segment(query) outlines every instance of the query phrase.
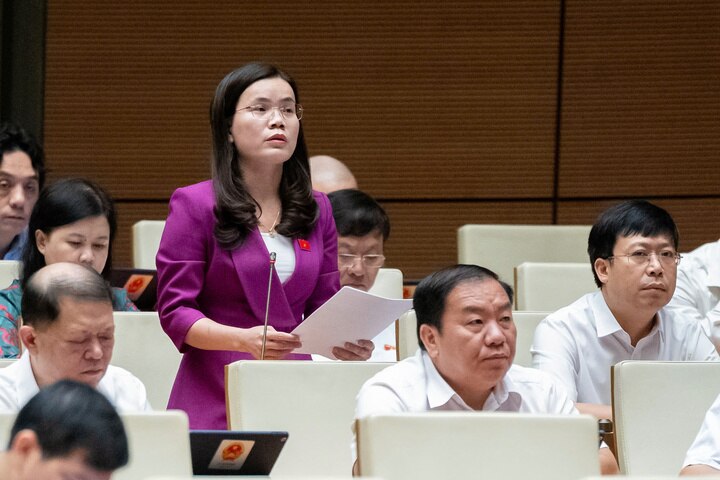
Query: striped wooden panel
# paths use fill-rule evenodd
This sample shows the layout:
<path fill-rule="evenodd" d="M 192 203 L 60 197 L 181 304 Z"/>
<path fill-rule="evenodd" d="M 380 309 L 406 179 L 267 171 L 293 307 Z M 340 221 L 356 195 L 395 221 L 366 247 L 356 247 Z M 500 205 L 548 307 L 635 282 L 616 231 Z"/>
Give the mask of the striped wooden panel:
<path fill-rule="evenodd" d="M 194 0 L 105 2 L 87 0 L 48 0 L 45 99 L 45 137 L 49 161 L 63 174 L 91 176 L 107 186 L 117 199 L 166 199 L 174 188 L 203 179 L 209 171 L 207 109 L 215 87 L 225 73 L 250 60 L 261 59 L 281 64 L 298 79 L 307 114 L 303 120 L 311 153 L 330 153 L 349 163 L 365 190 L 382 198 L 534 198 L 551 196 L 557 67 L 559 0 L 477 1 L 473 0 L 333 2 L 198 2 Z"/>
<path fill-rule="evenodd" d="M 551 203 L 518 201 L 506 202 L 431 202 L 412 202 L 382 202 L 391 220 L 391 235 L 385 249 L 388 267 L 401 269 L 406 279 L 417 280 L 440 268 L 457 263 L 457 229 L 462 225 L 471 223 L 526 224 L 549 224 L 551 220 Z"/>
<path fill-rule="evenodd" d="M 680 234 L 680 251 L 684 252 L 689 251 L 704 243 L 715 241 L 720 237 L 720 199 L 662 199 L 653 202 L 667 210 L 673 217 L 678 227 Z M 606 208 L 618 202 L 605 200 L 603 201 L 564 201 L 559 204 L 558 213 L 559 224 L 585 223 L 592 224 L 598 215 Z"/>
<path fill-rule="evenodd" d="M 567 0 L 564 58 L 561 159 L 559 192 L 561 196 L 654 196 L 704 194 L 719 195 L 720 171 L 717 167 L 720 151 L 720 6 L 717 0 L 700 0 L 691 2 L 642 0 L 630 2 L 599 2 L 592 0 Z"/>

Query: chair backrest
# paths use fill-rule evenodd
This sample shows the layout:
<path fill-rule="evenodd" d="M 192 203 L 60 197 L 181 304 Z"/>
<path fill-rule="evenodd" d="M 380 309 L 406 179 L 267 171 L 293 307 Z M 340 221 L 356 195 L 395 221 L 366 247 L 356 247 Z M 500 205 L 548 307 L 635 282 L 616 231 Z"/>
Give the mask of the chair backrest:
<path fill-rule="evenodd" d="M 403 273 L 398 269 L 393 269 L 381 268 L 369 293 L 393 299 L 403 299 Z M 397 320 L 373 339 L 375 348 L 369 361 L 391 362 L 397 360 Z"/>
<path fill-rule="evenodd" d="M 0 260 L 0 289 L 4 289 L 11 285 L 13 280 L 19 278 L 20 274 L 20 270 L 21 262 L 16 260 Z"/>
<path fill-rule="evenodd" d="M 583 263 L 556 263 L 524 262 L 515 268 L 515 302 L 517 310 L 538 310 L 552 312 L 573 302 L 583 295 L 597 290 L 590 264 L 587 261 Z"/>
<path fill-rule="evenodd" d="M 686 453 L 698 433 L 706 412 L 718 395 L 720 380 L 720 363 L 710 362 L 621 361 L 614 366 L 612 372 L 612 395 L 614 426 L 619 464 L 622 473 L 629 475 L 676 475 L 680 470 Z"/>
<path fill-rule="evenodd" d="M 536 327 L 550 312 L 526 311 L 513 311 L 513 318 L 517 330 L 515 359 L 513 363 L 525 367 L 532 367 L 532 356 L 530 352 Z"/>
<path fill-rule="evenodd" d="M 141 220 L 133 225 L 133 264 L 134 268 L 147 269 L 156 269 L 155 259 L 159 246 L 160 241 L 165 225 L 165 221 L 161 220 Z"/>
<path fill-rule="evenodd" d="M 448 478 L 496 478 L 546 480 L 576 480 L 584 476 L 599 474 L 597 421 L 592 417 L 584 415 L 534 415 L 513 413 L 461 412 L 426 412 L 420 413 L 368 417 L 358 421 L 357 430 L 359 469 L 361 475 L 373 475 L 389 480 L 434 480 Z"/>
<path fill-rule="evenodd" d="M 587 262 L 587 242 L 591 225 L 463 225 L 458 232 L 458 245 L 459 263 L 480 265 L 494 271 L 507 283 L 512 284 L 513 278 L 513 268 L 526 261 L 539 262 Z"/>
<path fill-rule="evenodd" d="M 180 411 L 159 412 L 130 414 L 121 414 L 128 438 L 130 457 L 129 463 L 112 476 L 114 480 L 135 480 L 154 475 L 174 475 L 190 478 L 192 474 L 192 466 L 190 452 L 189 431 L 187 415 Z M 17 414 L 0 414 L 0 444 L 5 448 L 9 439 L 10 430 Z"/>
<path fill-rule="evenodd" d="M 398 361 L 415 355 L 419 347 L 417 335 L 417 318 L 414 310 L 410 310 L 402 315 L 398 321 L 398 346 Z"/>
<path fill-rule="evenodd" d="M 112 364 L 123 368 L 129 371 L 139 378 L 145 385 L 150 403 L 153 408 L 159 410 L 165 409 L 170 393 L 182 356 L 162 329 L 157 312 L 114 312 L 115 328 L 115 342 L 112 360 Z"/>
<path fill-rule="evenodd" d="M 403 275 L 400 269 L 380 268 L 374 283 L 368 292 L 370 293 L 388 298 L 399 299 L 403 299 Z"/>
<path fill-rule="evenodd" d="M 288 441 L 272 471 L 272 476 L 305 475 L 334 475 L 349 476 L 352 468 L 351 444 L 352 440 L 352 425 L 357 394 L 363 383 L 391 363 L 345 362 L 259 361 L 239 361 L 226 366 L 228 417 L 230 430 L 280 430 L 289 432 Z"/>
<path fill-rule="evenodd" d="M 514 363 L 523 366 L 528 367 L 532 367 L 532 360 L 530 352 L 530 348 L 532 344 L 535 329 L 542 319 L 548 315 L 548 312 L 530 312 L 526 311 L 522 312 L 514 311 L 513 316 L 517 330 L 516 351 Z M 398 355 L 399 361 L 414 355 L 417 351 L 419 347 L 417 337 L 417 320 L 414 310 L 410 310 L 399 319 L 398 340 Z"/>

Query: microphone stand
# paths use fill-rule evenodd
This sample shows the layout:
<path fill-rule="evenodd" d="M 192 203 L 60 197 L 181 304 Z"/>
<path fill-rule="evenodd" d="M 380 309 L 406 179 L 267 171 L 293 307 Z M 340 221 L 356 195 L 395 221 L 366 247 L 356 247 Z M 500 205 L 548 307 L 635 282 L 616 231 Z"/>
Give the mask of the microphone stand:
<path fill-rule="evenodd" d="M 276 259 L 276 253 L 271 251 L 270 256 L 270 263 L 269 278 L 267 294 L 266 309 L 264 321 L 264 325 L 262 341 L 261 354 L 261 360 L 264 360 L 266 347 L 267 335 L 268 319 L 269 313 L 270 297 L 272 281 L 272 276 L 275 263 Z"/>

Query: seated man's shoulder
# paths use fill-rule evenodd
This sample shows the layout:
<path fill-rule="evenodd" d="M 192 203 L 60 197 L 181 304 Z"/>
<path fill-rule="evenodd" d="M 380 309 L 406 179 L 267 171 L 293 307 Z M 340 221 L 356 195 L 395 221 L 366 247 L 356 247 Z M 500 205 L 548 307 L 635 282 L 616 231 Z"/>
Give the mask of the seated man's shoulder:
<path fill-rule="evenodd" d="M 404 359 L 384 369 L 377 373 L 366 382 L 366 385 L 389 385 L 395 388 L 401 388 L 404 386 L 412 386 L 416 385 L 418 381 L 424 381 L 425 375 L 422 359 L 419 353 L 414 356 Z"/>
<path fill-rule="evenodd" d="M 105 374 L 98 387 L 111 401 L 120 411 L 143 411 L 148 409 L 147 394 L 146 389 L 142 381 L 130 372 L 120 367 L 109 365 Z"/>
<path fill-rule="evenodd" d="M 553 387 L 556 383 L 553 377 L 547 372 L 534 368 L 524 367 L 519 365 L 513 364 L 507 374 L 514 384 L 527 386 L 529 388 L 544 389 Z"/>

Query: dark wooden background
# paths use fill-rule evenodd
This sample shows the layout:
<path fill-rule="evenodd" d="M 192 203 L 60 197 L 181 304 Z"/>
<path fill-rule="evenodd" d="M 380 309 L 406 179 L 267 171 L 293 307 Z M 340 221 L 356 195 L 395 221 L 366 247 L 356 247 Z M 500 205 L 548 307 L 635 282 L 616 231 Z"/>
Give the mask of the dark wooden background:
<path fill-rule="evenodd" d="M 102 2 L 87 0 L 47 0 L 44 105 L 44 138 L 52 179 L 78 175 L 93 178 L 110 190 L 120 209 L 120 233 L 116 245 L 116 266 L 131 264 L 130 226 L 139 219 L 165 219 L 168 197 L 175 188 L 209 178 L 208 106 L 216 85 L 227 72 L 253 59 L 278 63 L 297 79 L 306 115 L 303 119 L 310 154 L 331 154 L 346 162 L 356 175 L 361 188 L 381 200 L 391 217 L 392 233 L 387 248 L 388 265 L 402 269 L 406 278 L 415 279 L 457 260 L 456 229 L 464 223 L 589 224 L 603 208 L 624 198 L 646 197 L 669 209 L 679 223 L 683 251 L 720 237 L 720 4 L 716 0 L 607 2 L 576 0 L 479 1 L 445 0 L 269 2 L 195 0 Z"/>

